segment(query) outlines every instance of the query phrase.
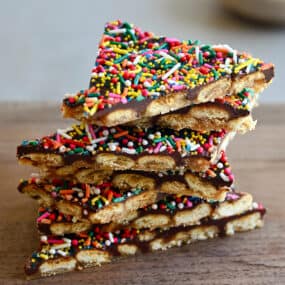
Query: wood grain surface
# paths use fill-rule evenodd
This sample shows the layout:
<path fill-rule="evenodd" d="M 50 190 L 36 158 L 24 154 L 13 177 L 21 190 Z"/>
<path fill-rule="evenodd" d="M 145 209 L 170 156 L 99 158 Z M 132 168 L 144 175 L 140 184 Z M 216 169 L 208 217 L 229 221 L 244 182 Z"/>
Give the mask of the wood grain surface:
<path fill-rule="evenodd" d="M 236 235 L 230 238 L 220 238 L 209 241 L 200 242 L 184 247 L 171 249 L 165 252 L 159 252 L 122 259 L 110 264 L 80 272 L 72 273 L 40 280 L 26 281 L 23 272 L 23 264 L 32 251 L 37 248 L 38 241 L 35 223 L 37 204 L 27 197 L 18 193 L 16 189 L 20 177 L 27 177 L 32 170 L 18 165 L 15 157 L 16 147 L 24 138 L 32 138 L 53 132 L 56 128 L 68 125 L 68 121 L 62 121 L 58 106 L 42 103 L 34 104 L 4 103 L 0 107 L 0 126 L 1 130 L 0 151 L 0 192 L 0 284 L 122 284 L 270 284 L 285 284 L 285 188 L 283 182 L 285 175 L 285 106 L 262 106 L 255 111 L 255 117 L 259 120 L 256 130 L 243 136 L 237 136 L 230 146 L 228 152 L 237 181 L 237 186 L 240 191 L 247 191 L 255 195 L 255 200 L 263 202 L 268 209 L 265 227 L 259 230 Z"/>

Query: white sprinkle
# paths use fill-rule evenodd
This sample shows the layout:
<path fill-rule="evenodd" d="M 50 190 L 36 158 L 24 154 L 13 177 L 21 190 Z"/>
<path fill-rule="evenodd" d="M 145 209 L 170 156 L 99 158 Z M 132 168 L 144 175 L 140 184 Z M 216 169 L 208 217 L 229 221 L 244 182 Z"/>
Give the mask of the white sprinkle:
<path fill-rule="evenodd" d="M 141 56 L 140 55 L 136 57 L 133 63 L 134 65 L 138 64 L 139 60 L 140 62 Z"/>
<path fill-rule="evenodd" d="M 162 91 L 165 91 L 166 89 L 167 88 L 163 85 L 161 85 L 159 89 Z"/>
<path fill-rule="evenodd" d="M 47 236 L 46 235 L 42 235 L 40 238 L 41 242 L 47 242 Z"/>
<path fill-rule="evenodd" d="M 116 133 L 116 129 L 115 128 L 111 128 L 110 132 L 113 134 Z"/>
<path fill-rule="evenodd" d="M 253 208 L 256 209 L 258 208 L 258 203 L 257 202 L 253 202 L 252 205 Z"/>
<path fill-rule="evenodd" d="M 104 136 L 108 136 L 109 135 L 109 131 L 107 129 L 102 132 Z"/>
<path fill-rule="evenodd" d="M 163 177 L 163 173 L 159 172 L 158 175 L 159 177 Z"/>
<path fill-rule="evenodd" d="M 234 64 L 237 64 L 238 62 L 237 52 L 235 49 L 233 52 L 233 60 Z"/>
<path fill-rule="evenodd" d="M 172 206 L 176 206 L 176 202 L 174 201 L 172 201 L 171 204 Z"/>
<path fill-rule="evenodd" d="M 158 205 L 157 204 L 153 204 L 152 207 L 153 210 L 157 210 L 158 209 Z"/>
<path fill-rule="evenodd" d="M 151 85 L 150 82 L 146 81 L 143 83 L 144 87 L 148 88 L 152 86 Z"/>
<path fill-rule="evenodd" d="M 108 143 L 108 144 L 110 151 L 115 151 L 117 147 L 118 143 Z"/>
<path fill-rule="evenodd" d="M 66 147 L 63 145 L 62 144 L 59 148 L 59 152 L 65 152 L 66 151 Z"/>
<path fill-rule="evenodd" d="M 131 86 L 131 81 L 129 80 L 127 80 L 126 79 L 125 84 L 127 87 Z"/>
<path fill-rule="evenodd" d="M 122 153 L 123 152 L 130 154 L 135 154 L 136 152 L 136 150 L 135 149 L 131 149 L 123 147 L 122 149 Z"/>
<path fill-rule="evenodd" d="M 230 181 L 229 177 L 222 172 L 218 175 L 222 178 L 223 181 L 228 182 Z"/>
<path fill-rule="evenodd" d="M 101 191 L 100 188 L 96 187 L 95 186 L 94 193 L 98 195 L 102 192 Z"/>
<path fill-rule="evenodd" d="M 223 163 L 219 162 L 217 165 L 217 166 L 219 169 L 223 168 Z"/>
<path fill-rule="evenodd" d="M 134 143 L 131 141 L 129 141 L 127 145 L 129 146 L 127 147 L 133 147 Z"/>
<path fill-rule="evenodd" d="M 110 240 L 106 240 L 105 243 L 106 246 L 110 246 L 111 245 L 111 241 Z"/>
<path fill-rule="evenodd" d="M 62 239 L 67 243 L 71 244 L 71 239 L 65 238 Z"/>
<path fill-rule="evenodd" d="M 66 134 L 65 131 L 66 130 L 59 129 L 58 128 L 57 133 L 67 139 L 72 139 L 72 137 Z"/>
<path fill-rule="evenodd" d="M 127 196 L 130 197 L 132 196 L 132 193 L 131 192 L 127 192 Z"/>
<path fill-rule="evenodd" d="M 250 64 L 248 64 L 245 72 L 248 74 L 250 72 L 252 65 Z"/>
<path fill-rule="evenodd" d="M 165 145 L 161 146 L 161 147 L 159 151 L 162 152 L 166 150 L 168 148 L 166 147 L 168 146 Z"/>
<path fill-rule="evenodd" d="M 148 145 L 148 141 L 144 139 L 143 138 L 142 143 L 144 146 L 147 145 Z"/>
<path fill-rule="evenodd" d="M 114 243 L 114 238 L 112 233 L 110 231 L 109 236 L 109 238 L 112 243 Z"/>
<path fill-rule="evenodd" d="M 92 140 L 93 145 L 95 143 L 96 143 L 107 140 L 108 137 L 103 137 L 96 139 Z"/>
<path fill-rule="evenodd" d="M 84 193 L 83 192 L 79 192 L 78 195 L 79 199 L 80 198 L 84 197 Z"/>
<path fill-rule="evenodd" d="M 88 211 L 85 209 L 84 208 L 83 213 L 86 217 L 88 215 Z"/>
<path fill-rule="evenodd" d="M 57 253 L 61 255 L 62 256 L 66 256 L 67 254 L 67 253 L 61 250 L 57 250 Z"/>
<path fill-rule="evenodd" d="M 153 140 L 154 138 L 154 134 L 149 134 L 148 139 Z"/>
<path fill-rule="evenodd" d="M 195 56 L 198 63 L 199 61 L 199 55 L 200 51 L 199 46 L 196 46 L 195 49 Z"/>
<path fill-rule="evenodd" d="M 176 61 L 176 59 L 171 56 L 163 51 L 160 51 L 159 54 L 164 58 L 169 59 L 173 61 Z M 159 60 L 163 59 L 161 58 L 159 59 L 157 60 Z"/>
<path fill-rule="evenodd" d="M 93 152 L 94 151 L 94 147 L 92 145 L 88 145 L 87 147 L 86 145 L 86 150 L 90 151 L 88 152 Z"/>
<path fill-rule="evenodd" d="M 49 251 L 50 254 L 54 255 L 56 252 L 56 250 L 51 248 Z"/>
<path fill-rule="evenodd" d="M 77 222 L 77 218 L 74 216 L 73 215 L 72 222 L 75 223 Z"/>
<path fill-rule="evenodd" d="M 182 63 L 178 63 L 172 67 L 169 71 L 162 76 L 162 80 L 165 80 L 166 79 L 173 73 L 178 69 L 180 68 L 181 64 Z"/>
<path fill-rule="evenodd" d="M 124 28 L 120 28 L 122 29 L 114 29 L 107 32 L 110 34 L 119 34 L 126 33 L 126 29 Z"/>
<path fill-rule="evenodd" d="M 157 131 L 156 133 L 155 131 L 155 135 L 160 138 L 161 136 L 161 132 Z"/>
<path fill-rule="evenodd" d="M 184 204 L 183 203 L 179 203 L 178 206 L 179 209 L 183 209 L 184 208 Z"/>

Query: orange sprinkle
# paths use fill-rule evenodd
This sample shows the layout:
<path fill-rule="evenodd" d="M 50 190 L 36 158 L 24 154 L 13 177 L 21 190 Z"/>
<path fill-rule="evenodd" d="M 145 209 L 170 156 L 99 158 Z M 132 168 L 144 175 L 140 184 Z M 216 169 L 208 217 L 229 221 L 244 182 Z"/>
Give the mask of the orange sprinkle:
<path fill-rule="evenodd" d="M 126 87 L 125 87 L 122 94 L 123 97 L 126 97 L 128 92 L 128 88 Z"/>
<path fill-rule="evenodd" d="M 111 202 L 113 198 L 113 193 L 114 192 L 110 191 L 109 190 L 107 198 L 109 202 Z"/>
<path fill-rule="evenodd" d="M 79 236 L 82 238 L 87 238 L 88 236 L 88 234 L 84 233 L 83 231 L 82 233 L 78 233 L 78 237 Z"/>
<path fill-rule="evenodd" d="M 86 241 L 85 240 L 85 245 L 88 246 L 90 246 L 91 242 L 91 239 L 89 235 Z"/>
<path fill-rule="evenodd" d="M 87 200 L 90 196 L 90 186 L 87 184 L 85 184 L 86 191 L 85 192 L 85 197 Z"/>
<path fill-rule="evenodd" d="M 176 143 L 177 148 L 180 153 L 181 150 L 181 145 L 180 140 L 177 140 Z"/>
<path fill-rule="evenodd" d="M 226 48 L 220 47 L 214 47 L 216 48 L 212 48 L 217 52 L 221 52 L 225 54 L 226 54 L 230 51 Z"/>
<path fill-rule="evenodd" d="M 60 194 L 63 195 L 67 195 L 75 193 L 74 192 L 74 190 L 70 189 L 66 189 L 68 190 L 60 190 Z"/>
<path fill-rule="evenodd" d="M 115 138 L 117 138 L 128 135 L 128 131 L 123 131 L 118 133 L 117 133 L 112 136 Z"/>

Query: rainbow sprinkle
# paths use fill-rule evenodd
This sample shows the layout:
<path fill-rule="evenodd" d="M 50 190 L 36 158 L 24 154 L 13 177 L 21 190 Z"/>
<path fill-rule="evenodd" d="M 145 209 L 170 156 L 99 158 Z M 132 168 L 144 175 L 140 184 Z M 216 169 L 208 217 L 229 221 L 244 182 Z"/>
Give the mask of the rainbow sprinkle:
<path fill-rule="evenodd" d="M 75 107 L 79 105 L 83 105 L 85 117 L 91 117 L 100 111 L 111 108 L 118 104 L 123 105 L 132 102 L 140 102 L 148 98 L 154 99 L 172 92 L 194 89 L 195 87 L 210 83 L 224 77 L 239 76 L 260 70 L 268 66 L 259 59 L 253 58 L 245 53 L 239 53 L 227 45 L 199 45 L 199 41 L 181 41 L 177 39 L 166 37 L 158 37 L 149 32 L 145 32 L 131 24 L 119 21 L 106 23 L 104 34 L 99 45 L 99 52 L 91 74 L 90 87 L 64 99 L 64 104 L 70 107 Z"/>

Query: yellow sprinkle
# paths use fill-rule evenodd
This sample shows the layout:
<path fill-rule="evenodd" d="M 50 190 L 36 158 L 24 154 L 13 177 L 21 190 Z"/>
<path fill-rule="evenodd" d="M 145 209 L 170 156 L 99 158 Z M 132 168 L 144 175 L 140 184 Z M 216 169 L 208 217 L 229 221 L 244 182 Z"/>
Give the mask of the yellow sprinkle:
<path fill-rule="evenodd" d="M 101 198 L 103 197 L 101 195 L 97 195 L 99 196 L 95 197 L 91 200 L 91 204 L 94 205 L 95 205 L 96 201 L 97 201 Z"/>
<path fill-rule="evenodd" d="M 73 128 L 77 133 L 77 134 L 82 135 L 82 133 L 79 128 L 75 125 L 72 126 Z"/>
<path fill-rule="evenodd" d="M 40 253 L 42 254 L 39 254 L 39 257 L 45 260 L 48 260 L 48 255 L 44 254 Z"/>
<path fill-rule="evenodd" d="M 126 54 L 129 52 L 127 50 L 123 50 L 118 48 L 113 48 L 113 51 L 120 54 Z"/>
<path fill-rule="evenodd" d="M 237 73 L 242 69 L 250 64 L 252 64 L 256 61 L 254 59 L 250 59 L 240 64 L 236 67 L 235 68 L 234 72 Z"/>
<path fill-rule="evenodd" d="M 86 104 L 84 104 L 84 108 L 83 106 L 84 111 L 88 113 L 89 114 L 90 114 L 90 110 Z"/>
<path fill-rule="evenodd" d="M 98 108 L 98 104 L 95 104 L 92 108 L 90 112 L 90 115 L 93 116 L 96 112 Z"/>
<path fill-rule="evenodd" d="M 117 94 L 121 94 L 121 85 L 119 81 L 117 84 L 117 88 L 116 92 Z"/>

